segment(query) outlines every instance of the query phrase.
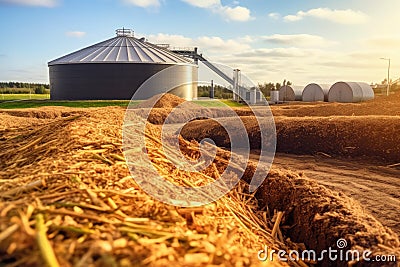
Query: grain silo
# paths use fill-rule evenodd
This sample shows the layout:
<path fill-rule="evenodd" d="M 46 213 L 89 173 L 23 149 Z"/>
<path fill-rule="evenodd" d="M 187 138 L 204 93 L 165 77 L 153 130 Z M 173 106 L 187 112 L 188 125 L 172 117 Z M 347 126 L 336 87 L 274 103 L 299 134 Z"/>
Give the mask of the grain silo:
<path fill-rule="evenodd" d="M 170 51 L 166 48 L 149 43 L 143 38 L 139 39 L 135 38 L 132 30 L 122 29 L 116 31 L 117 36 L 108 40 L 101 42 L 59 58 L 48 63 L 49 69 L 51 100 L 129 100 L 142 83 L 154 75 L 168 68 L 173 67 L 172 76 L 168 77 L 169 80 L 173 79 L 173 85 L 182 85 L 170 92 L 186 99 L 192 99 L 197 98 L 197 85 L 198 67 L 192 61 Z M 156 83 L 158 87 L 151 90 L 146 98 L 173 88 L 163 88 L 172 82 L 160 80 Z"/>
<path fill-rule="evenodd" d="M 330 89 L 330 85 L 312 83 L 307 85 L 304 89 L 302 93 L 302 101 L 307 102 L 312 102 L 327 101 L 329 89 Z"/>
<path fill-rule="evenodd" d="M 301 101 L 302 99 L 302 92 L 304 87 L 300 86 L 294 86 L 284 85 L 286 86 L 282 86 L 279 90 L 279 100 L 282 101 Z"/>
<path fill-rule="evenodd" d="M 370 85 L 365 83 L 351 82 L 337 82 L 331 87 L 328 93 L 328 101 L 331 102 L 353 103 L 357 102 L 366 101 L 374 98 L 374 94 L 373 90 Z"/>

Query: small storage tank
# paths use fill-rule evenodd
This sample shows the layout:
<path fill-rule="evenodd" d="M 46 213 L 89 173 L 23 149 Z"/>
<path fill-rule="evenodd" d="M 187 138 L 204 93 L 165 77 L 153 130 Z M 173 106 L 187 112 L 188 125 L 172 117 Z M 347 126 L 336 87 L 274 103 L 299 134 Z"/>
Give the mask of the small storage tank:
<path fill-rule="evenodd" d="M 170 51 L 166 48 L 149 43 L 144 38 L 136 39 L 132 30 L 121 29 L 116 31 L 117 36 L 108 40 L 98 43 L 49 62 L 50 92 L 52 100 L 129 100 L 140 86 L 149 78 L 163 70 L 173 67 L 170 77 L 161 76 L 163 80 L 155 81 L 156 86 L 143 95 L 144 100 L 156 94 L 173 88 L 165 88 L 171 84 L 183 85 L 173 89 L 172 93 L 189 100 L 197 98 L 197 87 L 198 67 L 192 61 Z"/>
<path fill-rule="evenodd" d="M 252 105 L 256 104 L 257 102 L 257 91 L 255 87 L 251 87 L 249 91 L 250 91 L 250 99 L 249 104 Z"/>
<path fill-rule="evenodd" d="M 282 101 L 301 101 L 302 99 L 302 92 L 304 88 L 305 87 L 299 86 L 294 86 L 284 85 L 286 86 L 282 86 L 279 90 L 279 100 Z"/>
<path fill-rule="evenodd" d="M 369 100 L 374 98 L 374 94 L 373 90 L 371 86 L 365 83 L 357 82 L 337 82 L 331 87 L 328 93 L 328 101 L 331 102 L 354 103 Z"/>
<path fill-rule="evenodd" d="M 271 102 L 276 104 L 279 103 L 279 91 L 277 90 L 273 90 L 275 91 L 271 91 L 270 94 L 270 100 Z"/>
<path fill-rule="evenodd" d="M 320 84 L 312 83 L 307 85 L 304 89 L 302 93 L 302 101 L 307 102 L 312 102 L 327 101 L 328 99 L 328 94 L 330 87 L 330 85 L 324 84 Z"/>

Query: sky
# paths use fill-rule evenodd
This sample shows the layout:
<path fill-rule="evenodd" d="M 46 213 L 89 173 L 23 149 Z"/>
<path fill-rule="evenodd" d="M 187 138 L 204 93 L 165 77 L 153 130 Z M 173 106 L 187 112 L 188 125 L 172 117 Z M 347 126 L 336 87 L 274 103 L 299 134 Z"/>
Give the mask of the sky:
<path fill-rule="evenodd" d="M 133 29 L 136 37 L 144 37 L 153 43 L 167 43 L 175 47 L 198 47 L 201 53 L 210 60 L 239 69 L 256 83 L 291 81 L 296 85 L 305 85 L 311 82 L 324 83 L 333 83 L 337 81 L 346 81 L 381 82 L 387 75 L 388 61 L 380 58 L 391 58 L 391 78 L 396 79 L 400 78 L 400 0 L 394 0 L 202 0 L 19 0 L 0 0 L 0 81 L 49 82 L 47 62 L 80 49 L 115 36 L 115 30 L 122 27 Z"/>

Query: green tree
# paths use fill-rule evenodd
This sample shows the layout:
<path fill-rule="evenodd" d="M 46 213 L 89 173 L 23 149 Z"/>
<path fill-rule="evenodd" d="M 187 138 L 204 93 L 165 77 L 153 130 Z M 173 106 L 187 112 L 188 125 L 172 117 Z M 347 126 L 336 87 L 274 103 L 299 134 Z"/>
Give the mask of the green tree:
<path fill-rule="evenodd" d="M 258 84 L 258 86 L 260 90 L 264 95 L 265 96 L 270 96 L 270 92 L 274 90 L 275 90 L 275 85 L 273 83 L 269 82 L 270 83 L 264 82 L 264 84 Z"/>
<path fill-rule="evenodd" d="M 46 91 L 45 87 L 42 85 L 39 86 L 34 89 L 35 94 L 45 94 L 46 92 Z"/>

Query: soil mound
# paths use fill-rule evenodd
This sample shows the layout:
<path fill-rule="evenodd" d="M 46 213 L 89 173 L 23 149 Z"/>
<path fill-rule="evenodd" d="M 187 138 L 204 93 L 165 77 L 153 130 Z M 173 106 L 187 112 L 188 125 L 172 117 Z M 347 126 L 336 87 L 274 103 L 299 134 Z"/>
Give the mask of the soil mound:
<path fill-rule="evenodd" d="M 384 163 L 391 164 L 400 162 L 400 140 L 396 133 L 400 131 L 400 121 L 397 117 L 383 116 L 358 116 L 354 117 L 304 118 L 288 118 L 276 119 L 277 135 L 277 151 L 296 154 L 314 154 L 320 152 L 330 155 L 338 155 L 342 157 L 363 158 L 370 158 Z"/>
<path fill-rule="evenodd" d="M 212 119 L 207 119 L 205 120 L 198 120 L 190 122 L 183 127 L 180 134 L 182 135 L 182 137 L 188 140 L 194 140 L 198 142 L 206 138 L 211 138 L 215 143 L 219 147 L 231 148 L 231 142 L 228 133 L 220 123 Z M 242 123 L 246 128 L 251 149 L 260 149 L 261 145 L 261 140 L 260 129 L 254 117 L 240 117 L 240 121 L 238 118 L 224 118 L 224 124 L 229 124 L 233 128 L 236 126 L 239 130 Z M 233 136 L 234 134 L 241 135 L 240 131 L 234 131 L 232 130 L 230 134 Z"/>
<path fill-rule="evenodd" d="M 296 154 L 311 154 L 322 153 L 344 157 L 364 158 L 371 159 L 390 164 L 395 164 L 400 162 L 400 141 L 397 133 L 400 132 L 400 121 L 398 117 L 386 116 L 355 116 L 353 117 L 307 117 L 301 118 L 279 117 L 275 117 L 276 131 L 277 152 L 282 152 Z M 230 147 L 230 140 L 228 135 L 221 125 L 211 119 L 190 122 L 183 127 L 181 134 L 185 139 L 199 141 L 205 138 L 210 138 L 214 140 L 218 146 L 225 147 Z M 250 145 L 252 149 L 260 149 L 260 131 L 254 118 L 252 117 L 241 117 L 249 135 Z M 233 118 L 226 118 L 232 124 L 239 123 Z"/>
<path fill-rule="evenodd" d="M 365 212 L 363 208 L 355 201 L 343 194 L 332 191 L 295 173 L 272 171 L 258 192 L 257 197 L 260 201 L 260 205 L 271 212 L 276 211 L 284 211 L 283 227 L 285 235 L 297 243 L 304 243 L 307 248 L 315 250 L 318 256 L 324 250 L 333 249 L 346 251 L 351 250 L 363 251 L 372 250 L 371 262 L 362 261 L 352 266 L 397 266 L 398 262 L 373 262 L 376 255 L 386 255 L 391 252 L 393 256 L 400 254 L 400 242 L 397 236 L 389 229 L 383 226 L 374 218 Z M 348 243 L 346 247 L 341 248 L 336 244 L 339 239 L 345 239 Z M 317 266 L 332 266 L 332 262 L 326 259 Z M 335 266 L 348 266 L 347 262 L 337 262 Z"/>

